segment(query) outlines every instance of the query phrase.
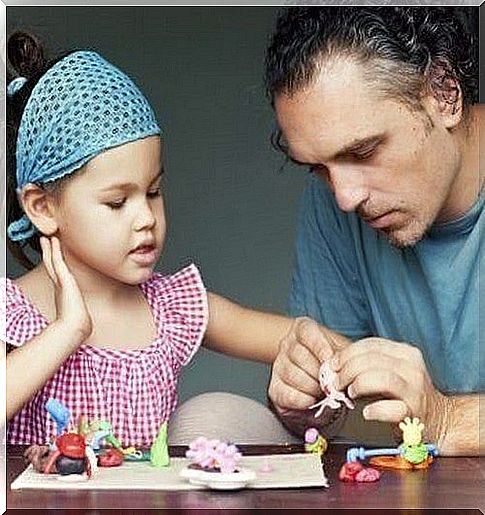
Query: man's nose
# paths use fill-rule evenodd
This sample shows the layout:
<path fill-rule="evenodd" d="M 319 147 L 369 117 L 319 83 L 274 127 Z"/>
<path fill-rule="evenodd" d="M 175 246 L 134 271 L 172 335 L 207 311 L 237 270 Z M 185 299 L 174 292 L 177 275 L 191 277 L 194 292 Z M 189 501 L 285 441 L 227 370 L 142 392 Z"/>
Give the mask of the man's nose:
<path fill-rule="evenodd" d="M 358 206 L 367 200 L 369 195 L 368 188 L 365 183 L 365 178 L 363 172 L 358 169 L 346 167 L 336 168 L 329 171 L 329 179 L 338 205 L 341 210 L 345 212 L 351 212 L 356 210 Z"/>

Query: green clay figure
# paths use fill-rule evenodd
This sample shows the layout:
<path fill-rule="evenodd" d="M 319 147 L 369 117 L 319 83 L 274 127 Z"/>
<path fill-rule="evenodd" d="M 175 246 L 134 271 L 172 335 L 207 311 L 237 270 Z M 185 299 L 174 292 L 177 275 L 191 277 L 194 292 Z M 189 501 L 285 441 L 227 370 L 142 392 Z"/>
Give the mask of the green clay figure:
<path fill-rule="evenodd" d="M 168 466 L 170 461 L 168 452 L 167 431 L 167 422 L 164 422 L 161 426 L 157 437 L 151 447 L 150 452 L 150 460 L 152 465 L 156 467 L 164 467 Z"/>

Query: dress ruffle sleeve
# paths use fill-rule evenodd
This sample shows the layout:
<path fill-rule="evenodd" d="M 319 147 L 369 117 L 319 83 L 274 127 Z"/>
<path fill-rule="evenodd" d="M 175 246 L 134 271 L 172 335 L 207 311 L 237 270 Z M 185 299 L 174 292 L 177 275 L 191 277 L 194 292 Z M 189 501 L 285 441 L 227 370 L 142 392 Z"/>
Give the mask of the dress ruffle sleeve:
<path fill-rule="evenodd" d="M 191 359 L 201 345 L 208 323 L 208 305 L 207 294 L 198 268 L 192 264 L 167 277 L 160 274 L 154 274 L 150 281 L 143 285 L 147 297 L 150 303 L 155 305 L 158 309 L 153 310 L 161 340 L 167 342 L 172 348 L 173 354 L 180 365 L 186 365 Z"/>
<path fill-rule="evenodd" d="M 35 308 L 22 293 L 16 284 L 10 278 L 0 278 L 1 299 L 0 314 L 1 318 L 0 327 L 0 335 L 3 341 L 14 346 L 20 346 L 37 335 L 47 326 L 47 322 L 40 315 Z"/>

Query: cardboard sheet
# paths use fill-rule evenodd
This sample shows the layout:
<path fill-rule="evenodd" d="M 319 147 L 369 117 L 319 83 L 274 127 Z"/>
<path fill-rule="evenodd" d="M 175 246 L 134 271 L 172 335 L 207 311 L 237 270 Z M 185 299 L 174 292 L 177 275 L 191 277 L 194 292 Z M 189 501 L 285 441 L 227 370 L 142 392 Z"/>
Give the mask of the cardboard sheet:
<path fill-rule="evenodd" d="M 36 472 L 31 465 L 11 484 L 12 490 L 23 489 L 87 490 L 107 489 L 118 490 L 200 490 L 204 487 L 193 485 L 179 477 L 179 472 L 189 464 L 189 460 L 185 458 L 171 458 L 170 467 L 158 469 L 154 467 L 148 462 L 125 462 L 121 467 L 109 468 L 99 468 L 97 474 L 88 480 L 62 481 L 56 473 L 47 475 Z M 257 474 L 257 479 L 247 487 L 260 489 L 277 488 L 326 487 L 328 483 L 318 456 L 314 454 L 282 454 L 262 456 L 244 456 L 240 461 L 241 466 L 254 470 Z M 272 472 L 263 472 L 259 470 L 269 463 Z"/>

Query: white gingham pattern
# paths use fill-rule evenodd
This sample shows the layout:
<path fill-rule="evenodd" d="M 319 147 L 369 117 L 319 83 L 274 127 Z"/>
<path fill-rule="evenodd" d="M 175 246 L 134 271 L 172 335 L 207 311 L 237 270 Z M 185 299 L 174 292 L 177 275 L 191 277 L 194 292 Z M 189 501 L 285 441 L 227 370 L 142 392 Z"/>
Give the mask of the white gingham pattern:
<path fill-rule="evenodd" d="M 79 415 L 85 415 L 90 419 L 105 419 L 112 423 L 115 434 L 125 446 L 133 445 L 143 447 L 151 445 L 162 423 L 169 418 L 177 403 L 177 382 L 182 366 L 188 363 L 201 344 L 208 321 L 207 295 L 199 272 L 195 265 L 191 265 L 170 276 L 165 276 L 155 273 L 141 288 L 153 313 L 158 332 L 156 340 L 147 348 L 134 350 L 115 350 L 83 345 L 67 359 L 57 372 L 19 413 L 8 423 L 7 442 L 13 444 L 45 444 L 55 432 L 55 424 L 43 407 L 49 397 L 54 397 L 68 407 L 71 412 L 71 427 L 76 426 Z M 3 340 L 16 346 L 21 345 L 40 333 L 49 323 L 11 279 L 1 279 L 4 283 L 2 309 L 6 309 L 6 329 Z"/>

